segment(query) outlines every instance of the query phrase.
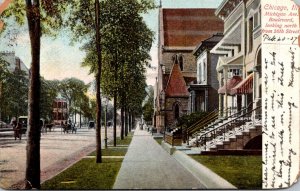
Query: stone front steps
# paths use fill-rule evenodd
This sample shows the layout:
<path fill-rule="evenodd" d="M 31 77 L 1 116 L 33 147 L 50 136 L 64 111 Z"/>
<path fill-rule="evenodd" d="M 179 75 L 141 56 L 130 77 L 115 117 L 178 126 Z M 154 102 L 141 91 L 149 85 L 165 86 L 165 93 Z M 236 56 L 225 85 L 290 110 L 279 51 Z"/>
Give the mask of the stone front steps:
<path fill-rule="evenodd" d="M 209 149 L 212 151 L 216 151 L 222 149 L 232 149 L 241 150 L 245 148 L 246 143 L 255 137 L 262 134 L 261 128 L 263 126 L 254 126 L 253 128 L 247 129 L 250 131 L 245 131 L 240 133 L 242 134 L 237 134 L 224 141 L 220 142 L 214 146 Z"/>
<path fill-rule="evenodd" d="M 241 150 L 244 148 L 248 141 L 252 139 L 257 136 L 262 134 L 262 126 L 260 121 L 256 121 L 254 125 L 252 121 L 250 122 L 246 122 L 245 124 L 235 127 L 232 129 L 224 133 L 224 130 L 216 130 L 216 138 L 213 139 L 206 142 L 206 145 L 202 143 L 203 144 L 198 147 L 194 147 L 198 144 L 195 142 L 201 138 L 201 133 L 195 137 L 190 140 L 189 139 L 189 143 L 192 143 L 190 147 L 191 149 L 196 148 L 198 153 L 202 151 L 208 151 L 229 150 Z M 211 139 L 213 135 L 212 134 L 208 134 L 207 139 Z M 205 131 L 206 132 L 207 132 L 214 129 L 209 129 L 211 130 Z"/>

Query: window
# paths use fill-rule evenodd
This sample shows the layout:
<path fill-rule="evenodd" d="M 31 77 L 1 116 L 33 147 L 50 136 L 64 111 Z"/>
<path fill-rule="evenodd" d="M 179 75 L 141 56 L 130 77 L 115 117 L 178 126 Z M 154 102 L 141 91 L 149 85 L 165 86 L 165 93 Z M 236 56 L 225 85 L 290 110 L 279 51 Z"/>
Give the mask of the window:
<path fill-rule="evenodd" d="M 253 25 L 254 23 L 254 28 L 256 28 L 257 27 L 259 23 L 257 22 L 259 22 L 258 13 L 255 13 L 254 16 L 254 21 Z"/>
<path fill-rule="evenodd" d="M 179 107 L 177 103 L 175 106 L 175 117 L 176 121 L 180 116 L 179 115 Z"/>
<path fill-rule="evenodd" d="M 199 63 L 198 68 L 198 82 L 200 85 L 201 81 L 201 63 Z"/>
<path fill-rule="evenodd" d="M 249 31 L 248 29 L 249 33 L 249 53 L 252 52 L 253 46 L 253 21 L 254 23 L 253 18 L 252 16 L 249 20 L 249 27 L 248 25 L 249 29 L 248 27 Z"/>
<path fill-rule="evenodd" d="M 179 55 L 179 63 L 181 71 L 183 71 L 183 59 L 182 55 Z"/>
<path fill-rule="evenodd" d="M 242 73 L 241 69 L 229 69 L 228 76 L 228 78 L 232 78 L 234 76 L 241 76 L 242 74 Z"/>
<path fill-rule="evenodd" d="M 171 58 L 173 59 L 173 63 L 175 64 L 179 64 L 181 71 L 183 71 L 183 56 L 180 54 L 176 54 Z"/>
<path fill-rule="evenodd" d="M 203 65 L 203 82 L 206 82 L 206 77 L 207 79 L 206 75 L 207 71 L 206 67 L 206 63 L 204 60 Z"/>

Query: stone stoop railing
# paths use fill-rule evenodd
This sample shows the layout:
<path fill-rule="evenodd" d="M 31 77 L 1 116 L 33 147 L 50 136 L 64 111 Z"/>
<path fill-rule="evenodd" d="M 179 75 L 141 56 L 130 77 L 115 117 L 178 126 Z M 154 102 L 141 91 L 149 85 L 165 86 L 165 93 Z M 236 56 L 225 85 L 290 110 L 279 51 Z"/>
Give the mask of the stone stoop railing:
<path fill-rule="evenodd" d="M 243 109 L 239 111 L 236 110 L 236 112 L 232 114 L 230 109 L 230 112 L 229 109 L 231 108 L 229 108 L 225 111 L 228 112 L 229 110 L 230 115 L 227 117 L 223 118 L 223 117 L 215 119 L 215 120 L 208 124 L 203 128 L 194 133 L 191 138 L 187 141 L 187 144 L 192 143 L 191 145 L 194 146 L 196 146 L 192 144 L 195 143 L 196 143 L 200 136 L 205 133 L 215 129 L 224 124 L 234 119 L 235 119 L 245 113 L 246 113 L 247 110 L 249 110 L 249 105 L 248 107 Z"/>
<path fill-rule="evenodd" d="M 194 147 L 199 147 L 203 151 L 216 151 L 221 149 L 225 149 L 232 150 L 230 149 L 238 150 L 242 150 L 247 143 L 249 141 L 257 136 L 262 134 L 261 117 L 254 114 L 261 108 L 257 106 L 257 108 L 246 113 L 245 112 L 238 116 L 233 117 L 229 117 L 221 122 L 210 126 L 199 132 L 194 138 L 190 139 L 190 141 Z"/>
<path fill-rule="evenodd" d="M 189 138 L 199 131 L 200 131 L 205 128 L 205 127 L 210 125 L 218 119 L 218 111 L 215 110 L 209 113 L 204 117 L 186 129 L 184 129 L 183 134 L 184 140 L 189 140 Z"/>
<path fill-rule="evenodd" d="M 260 135 L 262 135 L 262 126 L 260 125 L 256 125 L 244 130 L 243 130 L 236 134 L 231 136 L 229 134 L 228 137 L 224 140 L 220 141 L 213 146 L 208 149 L 211 151 L 217 151 L 222 149 L 231 150 L 243 150 L 248 142 L 252 139 Z"/>
<path fill-rule="evenodd" d="M 165 132 L 164 139 L 164 141 L 172 146 L 178 146 L 182 145 L 182 133 L 181 129 L 177 129 L 177 128 L 172 131 L 170 132 Z"/>

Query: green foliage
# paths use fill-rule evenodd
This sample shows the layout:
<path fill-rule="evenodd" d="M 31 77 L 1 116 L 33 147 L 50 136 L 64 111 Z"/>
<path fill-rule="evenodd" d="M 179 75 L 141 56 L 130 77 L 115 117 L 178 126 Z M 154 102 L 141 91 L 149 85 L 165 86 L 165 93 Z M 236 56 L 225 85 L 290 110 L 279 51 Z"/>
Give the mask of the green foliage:
<path fill-rule="evenodd" d="M 188 114 L 181 116 L 178 120 L 177 126 L 184 128 L 186 128 L 192 125 L 204 117 L 209 113 L 205 112 L 193 112 L 195 113 Z"/>
<path fill-rule="evenodd" d="M 58 89 L 57 89 L 59 82 L 58 80 L 52 80 L 54 81 L 49 80 L 45 80 L 45 79 L 41 77 L 41 91 L 40 110 L 40 117 L 46 120 L 51 123 L 52 119 L 53 107 L 52 109 L 53 100 L 57 97 L 58 93 Z"/>
<path fill-rule="evenodd" d="M 74 0 L 40 0 L 40 15 L 42 34 L 51 35 L 51 36 L 55 36 L 58 34 L 59 30 L 63 25 L 64 20 L 64 16 L 67 10 L 69 5 L 68 4 L 72 2 L 74 2 Z M 10 4 L 8 8 L 1 14 L 0 19 L 4 20 L 8 20 L 11 19 L 15 22 L 20 25 L 24 25 L 25 24 L 26 12 L 26 1 L 22 0 L 13 0 Z M 12 29 L 8 29 L 6 30 L 10 30 Z"/>
<path fill-rule="evenodd" d="M 151 122 L 152 120 L 154 109 L 153 103 L 154 101 L 154 90 L 152 86 L 147 86 L 149 87 L 148 90 L 148 98 L 145 103 L 143 107 L 143 112 L 144 120 L 147 122 Z"/>
<path fill-rule="evenodd" d="M 7 123 L 13 117 L 17 117 L 21 115 L 27 115 L 27 111 L 28 105 L 27 101 L 28 97 L 28 83 L 29 83 L 27 74 L 23 71 L 19 70 L 11 71 L 8 70 L 8 66 L 9 64 L 1 58 L 0 59 L 0 82 L 1 90 L 0 88 L 1 93 L 0 98 L 1 114 L 1 118 L 5 120 Z"/>
<path fill-rule="evenodd" d="M 113 121 L 113 105 L 109 103 L 107 105 L 107 109 L 106 118 L 107 122 L 109 121 Z M 102 125 L 105 125 L 104 120 L 105 122 L 105 107 L 106 107 L 104 103 L 102 103 L 101 112 L 101 119 Z"/>
<path fill-rule="evenodd" d="M 202 164 L 206 166 L 219 175 L 227 180 L 234 185 L 239 189 L 261 189 L 262 183 L 262 156 L 211 156 L 191 155 L 192 159 L 193 158 Z"/>
<path fill-rule="evenodd" d="M 9 76 L 8 65 L 9 65 L 2 57 L 0 53 L 0 83 L 3 82 L 4 79 L 7 78 L 8 74 Z"/>
<path fill-rule="evenodd" d="M 68 102 L 70 115 L 74 114 L 75 112 L 77 113 L 80 111 L 82 111 L 85 117 L 91 117 L 92 113 L 91 112 L 91 108 L 89 104 L 89 99 L 86 94 L 89 84 L 84 84 L 84 82 L 76 78 L 66 78 L 60 82 L 58 87 L 61 95 L 64 98 L 69 101 Z"/>
<path fill-rule="evenodd" d="M 153 32 L 147 26 L 143 20 L 141 14 L 146 12 L 150 9 L 155 7 L 153 1 L 137 0 L 107 0 L 101 2 L 100 8 L 101 28 L 102 64 L 101 88 L 104 94 L 111 98 L 117 93 L 117 102 L 118 108 L 125 107 L 129 110 L 141 115 L 143 101 L 146 95 L 145 89 L 146 85 L 145 71 L 145 67 L 149 65 L 150 58 L 149 53 L 152 45 L 153 37 Z M 73 32 L 73 39 L 76 41 L 83 41 L 87 43 L 81 48 L 87 52 L 86 56 L 81 66 L 90 67 L 90 73 L 97 73 L 97 58 L 94 35 L 93 12 L 89 11 L 82 13 L 81 9 L 92 10 L 94 5 L 90 2 L 80 1 L 78 6 L 72 5 L 73 14 L 66 22 Z"/>

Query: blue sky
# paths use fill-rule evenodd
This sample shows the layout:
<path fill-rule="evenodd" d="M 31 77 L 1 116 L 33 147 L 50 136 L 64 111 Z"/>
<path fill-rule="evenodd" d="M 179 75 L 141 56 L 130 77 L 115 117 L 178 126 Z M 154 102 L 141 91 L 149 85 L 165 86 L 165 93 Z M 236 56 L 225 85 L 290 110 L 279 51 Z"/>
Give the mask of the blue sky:
<path fill-rule="evenodd" d="M 93 80 L 93 75 L 88 75 L 88 68 L 80 68 L 80 64 L 86 54 L 79 50 L 80 44 L 76 44 L 72 46 L 69 43 L 69 38 L 64 31 L 61 36 L 55 40 L 48 37 L 42 37 L 41 52 L 41 75 L 48 79 L 58 79 L 60 80 L 67 77 L 76 77 L 86 82 L 87 83 Z M 29 66 L 31 58 L 30 53 L 29 39 L 27 30 L 27 26 L 17 28 L 20 32 L 16 41 L 16 45 L 9 47 L 1 38 L 0 51 L 15 51 L 17 56 L 21 58 L 26 65 Z M 162 0 L 162 8 L 217 8 L 222 1 L 223 0 Z M 151 62 L 154 67 L 157 65 L 157 40 L 158 18 L 158 10 L 153 10 L 144 16 L 145 20 L 149 27 L 156 33 L 155 35 L 156 39 L 151 50 L 152 62 Z M 154 85 L 156 70 L 152 69 L 147 69 L 147 83 L 150 85 Z M 158 5 L 159 0 L 156 0 Z M 1 3 L 4 0 L 0 0 Z"/>

